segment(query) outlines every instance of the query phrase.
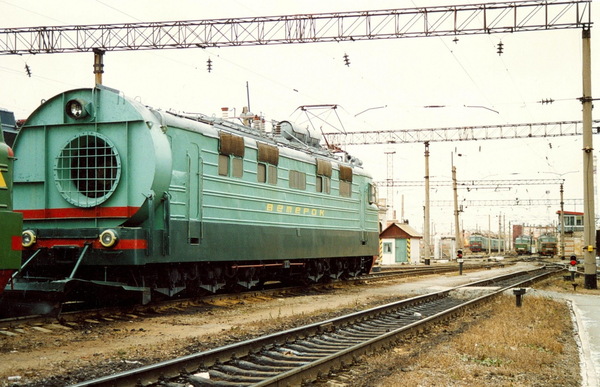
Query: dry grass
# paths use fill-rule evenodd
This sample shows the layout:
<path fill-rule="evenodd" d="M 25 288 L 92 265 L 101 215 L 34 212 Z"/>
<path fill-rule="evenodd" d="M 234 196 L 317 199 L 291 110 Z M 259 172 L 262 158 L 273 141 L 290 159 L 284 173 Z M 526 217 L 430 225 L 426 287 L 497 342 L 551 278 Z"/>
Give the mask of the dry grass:
<path fill-rule="evenodd" d="M 535 285 L 536 289 L 541 289 L 549 291 L 554 291 L 564 293 L 580 294 L 589 295 L 600 295 L 600 289 L 584 289 L 584 279 L 583 275 L 576 276 L 575 281 L 565 280 L 564 281 L 563 276 L 569 276 L 569 273 L 565 271 L 559 276 L 548 279 Z M 573 284 L 577 285 L 574 289 Z"/>
<path fill-rule="evenodd" d="M 524 296 L 522 308 L 516 308 L 514 296 L 503 296 L 484 308 L 465 316 L 443 327 L 437 326 L 428 336 L 409 341 L 388 354 L 372 357 L 370 364 L 379 371 L 369 371 L 361 385 L 368 386 L 498 386 L 578 386 L 580 382 L 578 352 L 574 341 L 569 309 L 566 304 L 546 299 Z"/>

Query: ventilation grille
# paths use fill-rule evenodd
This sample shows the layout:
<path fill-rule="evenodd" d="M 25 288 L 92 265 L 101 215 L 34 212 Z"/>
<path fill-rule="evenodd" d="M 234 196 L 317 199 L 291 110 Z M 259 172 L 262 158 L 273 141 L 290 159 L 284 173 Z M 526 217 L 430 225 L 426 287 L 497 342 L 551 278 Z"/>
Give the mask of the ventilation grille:
<path fill-rule="evenodd" d="M 57 158 L 55 164 L 55 181 L 62 196 L 69 202 L 80 207 L 92 207 L 100 204 L 107 200 L 115 190 L 119 180 L 121 172 L 120 158 L 115 148 L 107 138 L 96 133 L 79 134 L 66 144 Z"/>

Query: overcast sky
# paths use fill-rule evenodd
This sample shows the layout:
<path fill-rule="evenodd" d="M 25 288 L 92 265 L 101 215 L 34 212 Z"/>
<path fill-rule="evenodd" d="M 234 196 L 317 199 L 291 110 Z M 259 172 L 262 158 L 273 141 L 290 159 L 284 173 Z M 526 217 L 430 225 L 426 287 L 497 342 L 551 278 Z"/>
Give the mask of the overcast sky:
<path fill-rule="evenodd" d="M 271 120 L 292 120 L 303 125 L 307 117 L 296 110 L 298 106 L 316 104 L 339 104 L 338 116 L 327 117 L 331 124 L 349 130 L 387 130 L 581 120 L 581 31 L 577 30 L 552 31 L 468 36 L 432 38 L 231 48 L 122 52 L 108 52 L 105 56 L 104 84 L 157 108 L 218 115 L 223 106 L 239 109 L 246 105 L 246 81 L 249 85 L 251 109 Z M 3 27 L 114 23 L 144 21 L 166 21 L 385 9 L 404 7 L 462 4 L 470 1 L 386 1 L 380 0 L 358 1 L 274 1 L 110 0 L 49 1 L 29 0 L 0 0 Z M 432 180 L 451 180 L 451 152 L 463 154 L 454 158 L 459 180 L 496 179 L 566 179 L 565 198 L 582 199 L 582 139 L 578 137 L 508 140 L 431 144 L 430 173 Z M 94 86 L 93 54 L 56 54 L 51 55 L 1 56 L 0 61 L 0 107 L 15 111 L 18 118 L 26 118 L 42 101 L 68 89 Z M 364 161 L 364 167 L 379 181 L 385 180 L 389 174 L 386 152 L 393 152 L 393 178 L 397 180 L 424 180 L 424 144 L 388 146 L 348 146 L 347 150 Z M 464 229 L 487 229 L 490 218 L 494 232 L 498 230 L 498 215 L 503 214 L 507 222 L 545 225 L 556 221 L 558 206 L 467 207 L 462 215 Z M 459 191 L 460 200 L 559 199 L 559 185 L 544 186 L 532 185 L 493 190 Z M 422 230 L 424 187 L 394 188 L 393 199 L 399 217 L 404 196 L 404 215 L 417 229 Z M 435 232 L 449 233 L 452 221 L 453 207 L 436 207 L 431 214 Z M 600 33 L 592 29 L 592 62 L 593 90 L 595 94 L 600 60 Z M 431 201 L 452 200 L 451 188 L 432 188 Z M 504 44 L 504 54 L 496 53 L 499 41 Z M 212 61 L 212 73 L 205 70 L 208 58 Z M 583 211 L 583 206 L 570 206 L 566 210 Z M 344 53 L 350 57 L 350 66 L 344 66 Z M 553 104 L 539 104 L 542 99 L 556 100 Z M 23 67 L 30 66 L 32 76 L 28 77 Z M 437 109 L 424 108 L 431 105 L 445 106 Z M 385 197 L 389 191 L 382 189 L 379 195 Z"/>

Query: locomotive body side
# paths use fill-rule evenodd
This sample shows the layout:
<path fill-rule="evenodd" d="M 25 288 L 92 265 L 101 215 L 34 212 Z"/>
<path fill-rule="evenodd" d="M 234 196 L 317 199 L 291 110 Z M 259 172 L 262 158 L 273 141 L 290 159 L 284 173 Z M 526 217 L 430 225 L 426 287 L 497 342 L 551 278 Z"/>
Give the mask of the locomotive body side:
<path fill-rule="evenodd" d="M 193 119 L 151 109 L 105 87 L 66 92 L 46 102 L 26 122 L 17 138 L 15 150 L 19 160 L 15 170 L 15 208 L 24 214 L 27 235 L 21 276 L 15 282 L 16 292 L 97 297 L 103 288 L 118 289 L 140 294 L 145 303 L 152 292 L 172 296 L 186 290 L 205 289 L 213 292 L 232 285 L 250 287 L 268 281 L 303 277 L 312 281 L 358 275 L 369 271 L 378 249 L 377 214 L 370 176 L 361 169 L 332 158 L 322 150 L 290 146 L 242 126 L 216 120 Z"/>
<path fill-rule="evenodd" d="M 184 233 L 188 238 L 178 238 L 170 249 L 185 253 L 177 260 L 196 261 L 200 251 L 204 260 L 221 261 L 341 257 L 357 255 L 371 256 L 378 239 L 373 232 L 377 227 L 376 209 L 372 202 L 368 203 L 368 190 L 371 178 L 358 169 L 354 170 L 351 194 L 347 198 L 340 195 L 339 165 L 331 160 L 330 193 L 317 192 L 315 156 L 289 148 L 280 148 L 277 165 L 266 163 L 276 183 L 260 182 L 258 177 L 259 145 L 276 146 L 265 139 L 246 137 L 244 156 L 224 155 L 219 149 L 219 133 L 228 133 L 215 128 L 203 128 L 201 133 L 181 130 L 185 123 L 178 118 L 166 116 L 164 121 L 169 124 L 167 133 L 174 149 L 173 179 L 169 192 L 170 197 L 171 227 L 174 234 Z M 305 175 L 305 188 L 290 187 L 294 175 Z M 223 157 L 221 167 L 227 164 L 225 171 L 219 172 L 219 164 Z M 234 171 L 235 162 L 239 163 L 239 171 Z M 192 176 L 198 176 L 198 180 L 190 181 Z"/>

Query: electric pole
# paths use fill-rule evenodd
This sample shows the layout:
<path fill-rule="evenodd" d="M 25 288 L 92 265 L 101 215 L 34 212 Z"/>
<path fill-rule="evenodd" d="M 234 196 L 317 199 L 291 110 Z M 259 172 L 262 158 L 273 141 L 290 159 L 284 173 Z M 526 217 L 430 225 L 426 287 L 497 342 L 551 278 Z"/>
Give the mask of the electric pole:
<path fill-rule="evenodd" d="M 584 263 L 584 287 L 587 289 L 597 289 L 597 280 L 595 255 L 595 217 L 594 194 L 593 157 L 592 118 L 592 109 L 593 99 L 591 95 L 591 32 L 590 27 L 582 29 L 583 96 L 581 97 L 583 116 L 583 161 L 584 195 L 584 247 L 583 251 Z"/>

